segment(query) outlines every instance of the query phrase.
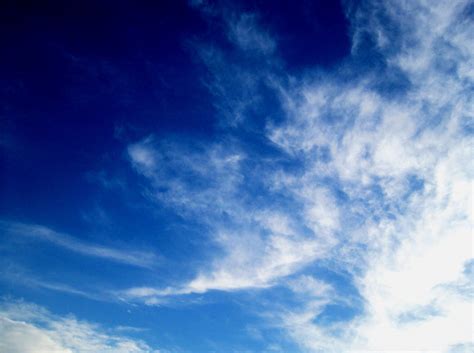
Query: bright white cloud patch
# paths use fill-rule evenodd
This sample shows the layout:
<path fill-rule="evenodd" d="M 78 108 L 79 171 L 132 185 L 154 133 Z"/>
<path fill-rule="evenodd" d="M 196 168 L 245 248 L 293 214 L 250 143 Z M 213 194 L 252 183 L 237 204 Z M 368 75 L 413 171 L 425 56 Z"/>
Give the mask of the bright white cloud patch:
<path fill-rule="evenodd" d="M 284 316 L 283 321 L 289 332 L 302 346 L 314 351 L 385 351 L 389 352 L 422 351 L 439 352 L 471 350 L 473 340 L 472 296 L 456 289 L 455 283 L 473 282 L 464 270 L 473 257 L 472 218 L 472 204 L 473 150 L 472 139 L 463 129 L 472 117 L 472 96 L 467 87 L 472 84 L 472 43 L 468 38 L 473 26 L 465 16 L 467 2 L 436 2 L 412 2 L 395 5 L 368 4 L 353 22 L 356 35 L 367 30 L 378 38 L 381 50 L 394 70 L 398 68 L 410 80 L 411 86 L 404 101 L 375 93 L 370 87 L 377 78 L 353 84 L 319 82 L 302 88 L 303 100 L 289 98 L 288 113 L 293 117 L 286 125 L 269 130 L 271 138 L 291 153 L 306 154 L 323 145 L 329 150 L 332 160 L 323 166 L 317 159 L 307 172 L 308 176 L 323 173 L 343 180 L 344 190 L 353 201 L 360 197 L 369 203 L 366 210 L 354 201 L 350 207 L 363 214 L 371 212 L 382 217 L 382 221 L 365 223 L 360 229 L 354 229 L 344 241 L 347 248 L 353 242 L 364 244 L 369 250 L 362 255 L 365 271 L 355 277 L 357 286 L 366 303 L 363 316 L 335 326 L 344 331 L 343 335 L 331 333 L 331 327 L 318 325 L 311 320 L 318 315 L 314 310 L 300 314 L 301 322 L 295 328 L 293 316 Z M 392 55 L 393 47 L 384 41 L 384 24 L 377 22 L 377 11 L 386 11 L 402 30 L 400 50 Z M 408 199 L 404 199 L 414 186 L 407 182 L 413 175 L 423 181 L 423 189 Z M 329 126 L 321 122 L 326 111 L 342 117 L 340 123 Z M 384 204 L 374 208 L 377 202 L 368 192 L 374 185 L 381 191 Z M 415 44 L 404 45 L 410 38 Z M 349 129 L 344 126 L 347 121 L 351 121 Z M 411 23 L 404 28 L 407 18 Z"/>
<path fill-rule="evenodd" d="M 96 325 L 88 322 L 78 320 L 72 316 L 60 317 L 53 314 L 41 307 L 23 302 L 3 302 L 0 306 L 0 352 L 9 353 L 94 353 L 98 352 L 109 353 L 158 353 L 158 350 L 153 350 L 145 343 L 111 333 Z"/>

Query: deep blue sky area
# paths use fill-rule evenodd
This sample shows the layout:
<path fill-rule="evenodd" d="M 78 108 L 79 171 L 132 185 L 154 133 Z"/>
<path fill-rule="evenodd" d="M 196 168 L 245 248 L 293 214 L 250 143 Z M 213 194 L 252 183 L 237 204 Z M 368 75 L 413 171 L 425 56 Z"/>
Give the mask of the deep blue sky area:
<path fill-rule="evenodd" d="M 105 158 L 121 158 L 120 131 L 124 129 L 135 138 L 152 130 L 158 132 L 188 129 L 197 133 L 207 133 L 212 127 L 212 107 L 199 80 L 198 69 L 186 47 L 187 38 L 206 31 L 206 25 L 199 15 L 184 3 L 174 2 L 152 2 L 133 5 L 129 3 L 81 2 L 11 3 L 2 9 L 2 108 L 6 129 L 5 134 L 15 152 L 15 158 L 2 154 L 7 160 L 3 164 L 8 171 L 1 176 L 6 178 L 6 192 L 13 193 L 12 198 L 2 198 L 2 206 L 11 210 L 13 201 L 20 212 L 28 212 L 25 208 L 48 202 L 62 203 L 73 195 L 77 206 L 88 194 L 80 192 L 85 171 L 97 169 Z M 45 164 L 52 168 L 42 168 Z"/>
<path fill-rule="evenodd" d="M 0 353 L 147 353 L 314 353 L 430 351 L 438 353 L 472 352 L 472 319 L 469 315 L 472 257 L 472 86 L 472 4 L 468 1 L 291 0 L 31 1 L 11 0 L 0 3 Z"/>
<path fill-rule="evenodd" d="M 45 306 L 60 315 L 72 312 L 80 318 L 110 326 L 117 325 L 147 327 L 141 334 L 150 344 L 167 347 L 179 346 L 194 352 L 206 352 L 212 340 L 223 349 L 263 347 L 257 336 L 248 342 L 246 327 L 261 319 L 242 312 L 238 298 L 213 298 L 198 296 L 189 300 L 199 302 L 191 309 L 184 299 L 159 311 L 104 303 L 34 284 L 36 280 L 58 283 L 70 277 L 67 286 L 81 288 L 86 291 L 105 278 L 111 279 L 101 290 L 126 287 L 131 277 L 139 284 L 148 281 L 152 284 L 171 283 L 194 276 L 197 267 L 205 265 L 204 258 L 215 250 L 215 246 L 206 241 L 208 229 L 199 222 L 151 201 L 140 178 L 130 169 L 126 151 L 127 145 L 152 135 L 158 138 L 177 136 L 192 146 L 202 140 L 244 137 L 249 150 L 268 150 L 268 142 L 254 129 L 261 127 L 271 113 L 280 114 L 276 95 L 263 84 L 259 89 L 263 100 L 271 103 L 249 109 L 252 117 L 247 128 L 229 129 L 220 123 L 220 112 L 209 84 L 213 79 L 211 70 L 199 55 L 199 46 L 217 47 L 237 66 L 243 56 L 237 52 L 226 33 L 227 20 L 238 18 L 240 13 L 256 14 L 258 21 L 277 41 L 278 70 L 301 73 L 315 65 L 328 68 L 343 59 L 349 52 L 348 25 L 340 4 L 336 1 L 295 2 L 278 0 L 270 6 L 263 1 L 227 2 L 209 2 L 207 12 L 184 1 L 8 1 L 2 3 L 0 13 L 0 95 L 1 122 L 0 177 L 0 213 L 3 221 L 43 225 L 85 241 L 160 250 L 159 271 L 144 274 L 138 269 L 121 266 L 118 277 L 116 267 L 95 259 L 82 260 L 82 256 L 34 241 L 34 252 L 28 243 L 5 236 L 7 259 L 2 266 L 14 272 L 2 283 L 3 294 L 17 296 Z M 244 58 L 244 66 L 253 62 Z"/>
<path fill-rule="evenodd" d="M 2 55 L 0 59 L 3 133 L 7 148 L 2 151 L 2 197 L 0 201 L 1 212 L 11 217 L 25 219 L 35 218 L 63 226 L 78 227 L 77 213 L 95 202 L 95 186 L 87 183 L 87 172 L 99 172 L 103 165 L 120 170 L 124 143 L 152 134 L 163 135 L 170 133 L 211 136 L 216 132 L 216 113 L 210 92 L 205 88 L 206 68 L 195 54 L 194 42 L 204 42 L 223 47 L 229 46 L 228 39 L 222 34 L 223 20 L 214 16 L 206 17 L 183 1 L 148 1 L 140 2 L 118 1 L 56 1 L 38 2 L 8 1 L 2 5 L 1 38 Z M 297 71 L 316 65 L 331 65 L 346 56 L 349 49 L 347 21 L 338 1 L 293 2 L 276 0 L 270 7 L 259 1 L 210 3 L 213 9 L 225 7 L 229 17 L 237 11 L 257 13 L 262 24 L 278 37 L 278 52 L 285 68 Z M 268 107 L 253 112 L 256 120 L 266 118 Z"/>

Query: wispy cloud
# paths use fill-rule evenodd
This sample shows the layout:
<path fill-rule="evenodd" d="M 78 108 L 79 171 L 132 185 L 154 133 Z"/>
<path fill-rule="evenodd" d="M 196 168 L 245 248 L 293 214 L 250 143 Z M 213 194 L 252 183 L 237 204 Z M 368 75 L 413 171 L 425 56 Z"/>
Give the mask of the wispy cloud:
<path fill-rule="evenodd" d="M 245 51 L 253 51 L 259 54 L 268 55 L 275 51 L 276 45 L 275 39 L 270 34 L 265 32 L 258 24 L 258 19 L 256 14 L 252 13 L 244 13 L 227 21 L 228 29 L 228 37 L 233 42 L 241 49 Z"/>
<path fill-rule="evenodd" d="M 472 134 L 466 129 L 473 117 L 472 88 L 474 82 L 472 28 L 467 1 L 433 1 L 387 2 L 364 1 L 348 11 L 353 39 L 352 55 L 338 73 L 322 71 L 316 78 L 278 76 L 278 48 L 260 51 L 268 65 L 258 72 L 242 63 L 238 77 L 250 76 L 249 82 L 266 82 L 278 97 L 285 114 L 283 121 L 268 119 L 264 135 L 278 150 L 277 157 L 264 158 L 255 151 L 246 151 L 238 141 L 201 146 L 201 150 L 189 153 L 177 143 L 171 148 L 149 138 L 128 146 L 130 158 L 137 171 L 150 181 L 150 193 L 159 201 L 188 216 L 199 217 L 210 229 L 211 237 L 221 250 L 206 269 L 198 270 L 195 277 L 179 286 L 164 288 L 136 287 L 123 292 L 129 299 L 142 300 L 151 304 L 160 297 L 218 290 L 232 291 L 254 288 L 269 288 L 302 271 L 310 264 L 324 260 L 349 274 L 362 300 L 357 316 L 331 323 L 317 321 L 323 310 L 341 297 L 338 289 L 310 276 L 290 284 L 295 297 L 301 299 L 302 305 L 297 311 L 290 307 L 272 316 L 303 349 L 316 352 L 415 351 L 449 352 L 472 348 L 472 299 L 454 283 L 470 283 L 464 268 L 473 257 L 472 224 Z M 210 88 L 215 94 L 218 106 L 231 105 L 222 118 L 231 120 L 236 127 L 245 125 L 245 98 L 232 92 L 243 87 L 244 80 L 224 80 L 227 74 L 224 55 L 207 62 L 215 78 Z M 255 21 L 245 18 L 230 29 L 229 36 L 240 50 L 246 51 L 268 35 Z M 373 70 L 365 68 L 365 50 L 371 50 L 379 59 Z M 280 161 L 297 164 L 299 168 L 289 168 Z M 248 92 L 257 92 L 256 85 L 249 84 Z M 248 102 L 259 104 L 257 93 Z M 222 89 L 221 81 L 234 87 Z"/>
<path fill-rule="evenodd" d="M 149 192 L 154 199 L 164 203 L 186 216 L 198 219 L 212 230 L 211 241 L 220 248 L 224 256 L 211 261 L 210 270 L 202 271 L 193 279 L 181 286 L 163 289 L 147 288 L 134 288 L 124 291 L 123 296 L 130 298 L 141 298 L 150 303 L 161 302 L 157 297 L 176 294 L 203 293 L 209 290 L 222 290 L 231 291 L 252 288 L 266 288 L 280 278 L 288 275 L 317 258 L 324 256 L 324 252 L 333 242 L 323 234 L 316 236 L 308 229 L 304 232 L 299 232 L 300 227 L 291 216 L 286 215 L 271 207 L 265 202 L 261 205 L 252 205 L 254 195 L 246 188 L 254 182 L 248 171 L 249 164 L 258 162 L 255 158 L 248 156 L 236 146 L 229 142 L 213 145 L 202 145 L 198 151 L 192 151 L 180 145 L 167 143 L 160 144 L 150 138 L 143 140 L 128 147 L 131 161 L 137 170 L 152 182 L 152 187 Z M 326 205 L 313 206 L 308 212 L 318 213 L 319 218 L 312 221 L 311 226 L 327 229 L 337 228 L 337 216 L 329 213 L 334 207 L 330 202 L 330 197 L 319 189 L 318 196 Z M 143 150 L 147 156 L 145 163 L 141 157 Z M 255 172 L 268 173 L 263 169 Z M 136 150 L 141 151 L 137 159 Z"/>
<path fill-rule="evenodd" d="M 16 286 L 23 286 L 36 289 L 36 290 L 41 289 L 58 292 L 70 295 L 77 296 L 97 301 L 112 301 L 113 297 L 104 293 L 104 289 L 97 290 L 97 288 L 93 290 L 89 289 L 80 289 L 70 285 L 63 283 L 45 280 L 41 278 L 34 276 L 24 269 L 17 265 L 7 264 L 9 265 L 2 266 L 2 270 L 0 272 L 0 277 L 2 281 L 12 283 Z"/>
<path fill-rule="evenodd" d="M 472 28 L 465 16 L 466 2 L 447 2 L 373 3 L 367 0 L 353 18 L 355 56 L 362 31 L 376 38 L 378 49 L 388 61 L 387 71 L 398 70 L 411 83 L 401 99 L 376 87 L 382 79 L 369 76 L 360 81 L 352 83 L 339 82 L 333 78 L 305 85 L 298 91 L 283 91 L 289 119 L 285 125 L 269 128 L 269 136 L 290 154 L 313 156 L 303 178 L 284 178 L 277 183 L 285 189 L 299 183 L 314 188 L 310 183 L 322 175 L 326 178 L 335 178 L 346 198 L 338 207 L 346 213 L 346 227 L 352 218 L 362 224 L 346 232 L 336 261 L 348 269 L 363 268 L 363 273 L 354 272 L 355 283 L 366 304 L 363 315 L 347 322 L 321 326 L 313 321 L 319 313 L 310 307 L 306 312 L 283 317 L 283 322 L 290 335 L 305 348 L 316 351 L 426 351 L 445 352 L 451 349 L 472 349 L 472 329 L 471 300 L 458 292 L 445 290 L 448 283 L 464 281 L 463 268 L 473 257 L 472 226 L 472 138 L 463 130 L 467 119 L 472 115 L 472 95 L 465 85 L 472 85 L 472 52 L 468 34 Z M 399 31 L 396 42 L 392 37 L 395 28 L 387 29 L 377 16 L 385 12 Z M 320 160 L 316 152 L 322 148 L 328 151 L 329 160 Z M 336 118 L 329 125 L 324 120 L 329 115 Z M 303 321 L 294 326 L 295 315 Z M 410 313 L 412 320 L 404 320 Z"/>
<path fill-rule="evenodd" d="M 157 256 L 152 252 L 136 250 L 129 250 L 110 247 L 83 241 L 64 233 L 57 232 L 47 227 L 34 224 L 27 224 L 2 221 L 0 226 L 6 234 L 21 236 L 48 242 L 55 245 L 74 252 L 87 256 L 101 258 L 123 264 L 147 268 L 153 267 L 157 262 Z"/>
<path fill-rule="evenodd" d="M 88 352 L 141 353 L 157 353 L 161 350 L 153 349 L 143 342 L 122 336 L 108 333 L 106 329 L 90 322 L 81 321 L 72 316 L 62 317 L 53 314 L 44 308 L 33 304 L 19 301 L 9 302 L 4 300 L 0 305 L 0 351 L 12 353 L 44 353 L 48 352 L 67 353 L 73 352 L 84 353 Z M 119 326 L 117 331 L 124 331 Z"/>

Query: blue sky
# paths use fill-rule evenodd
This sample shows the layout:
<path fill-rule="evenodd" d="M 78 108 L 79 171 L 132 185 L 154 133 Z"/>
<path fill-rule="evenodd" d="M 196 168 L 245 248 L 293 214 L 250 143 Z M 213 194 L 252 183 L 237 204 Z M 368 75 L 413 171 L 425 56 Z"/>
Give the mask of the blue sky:
<path fill-rule="evenodd" d="M 93 352 L 143 353 L 272 352 L 294 353 L 329 352 L 471 352 L 473 348 L 473 254 L 472 225 L 474 44 L 473 5 L 469 0 L 358 1 L 189 1 L 84 1 L 10 2 L 1 5 L 0 110 L 0 353 Z"/>

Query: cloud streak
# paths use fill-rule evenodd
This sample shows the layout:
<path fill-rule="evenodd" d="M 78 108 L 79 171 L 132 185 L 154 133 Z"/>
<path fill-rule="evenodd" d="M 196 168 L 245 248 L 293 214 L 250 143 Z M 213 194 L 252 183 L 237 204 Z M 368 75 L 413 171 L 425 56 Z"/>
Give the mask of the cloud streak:
<path fill-rule="evenodd" d="M 7 234 L 26 237 L 47 242 L 59 247 L 75 252 L 82 255 L 99 258 L 128 265 L 146 268 L 152 268 L 157 262 L 157 258 L 155 254 L 150 252 L 135 250 L 128 250 L 104 246 L 83 241 L 64 233 L 57 232 L 47 227 L 34 224 L 27 224 L 1 221 L 0 226 Z"/>

